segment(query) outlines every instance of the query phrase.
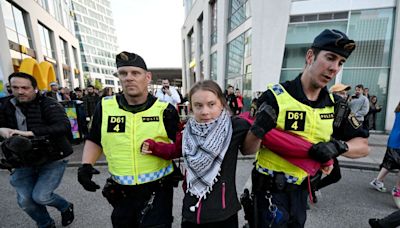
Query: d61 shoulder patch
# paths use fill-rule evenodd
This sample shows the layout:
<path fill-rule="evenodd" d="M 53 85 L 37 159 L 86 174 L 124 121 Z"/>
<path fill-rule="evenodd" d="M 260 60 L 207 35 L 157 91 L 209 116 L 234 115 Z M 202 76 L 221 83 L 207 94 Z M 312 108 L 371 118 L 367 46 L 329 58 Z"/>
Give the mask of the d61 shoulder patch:
<path fill-rule="evenodd" d="M 272 90 L 277 94 L 275 95 L 279 95 L 285 92 L 284 91 L 283 89 L 282 89 L 280 84 L 276 84 L 272 86 Z"/>

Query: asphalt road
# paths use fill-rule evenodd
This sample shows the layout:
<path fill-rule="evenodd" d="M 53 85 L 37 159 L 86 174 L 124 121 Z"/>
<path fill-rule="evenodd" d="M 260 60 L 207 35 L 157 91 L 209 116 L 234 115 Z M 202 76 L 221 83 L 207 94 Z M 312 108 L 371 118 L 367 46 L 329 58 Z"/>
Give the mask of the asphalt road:
<path fill-rule="evenodd" d="M 377 175 L 377 171 L 365 171 L 357 169 L 342 169 L 342 180 L 338 183 L 321 190 L 322 194 L 319 198 L 319 202 L 311 207 L 308 213 L 308 217 L 306 227 L 318 228 L 323 227 L 339 227 L 344 228 L 349 227 L 368 227 L 368 218 L 373 217 L 382 217 L 392 212 L 396 209 L 390 193 L 381 193 L 374 190 L 369 187 L 369 181 Z M 56 192 L 63 196 L 75 204 L 75 210 L 76 220 L 68 227 L 81 227 L 88 228 L 111 227 L 110 218 L 110 214 L 112 209 L 101 195 L 100 190 L 95 193 L 86 192 L 79 184 L 76 179 L 76 167 L 68 167 L 61 185 Z M 8 171 L 0 171 L 0 228 L 20 228 L 35 227 L 34 222 L 17 206 L 15 190 L 8 183 Z M 237 183 L 238 193 L 240 194 L 249 177 L 252 164 L 252 160 L 239 160 L 237 170 Z M 181 201 L 183 194 L 181 187 L 175 189 L 174 210 L 175 219 L 172 227 L 180 227 L 180 220 Z M 95 175 L 95 181 L 102 186 L 107 176 L 106 166 L 100 166 L 101 175 Z M 49 208 L 49 212 L 55 220 L 58 227 L 61 227 L 61 222 L 60 213 L 53 208 Z M 394 185 L 396 176 L 390 173 L 385 182 L 389 190 Z M 244 224 L 242 210 L 239 215 L 239 223 Z"/>

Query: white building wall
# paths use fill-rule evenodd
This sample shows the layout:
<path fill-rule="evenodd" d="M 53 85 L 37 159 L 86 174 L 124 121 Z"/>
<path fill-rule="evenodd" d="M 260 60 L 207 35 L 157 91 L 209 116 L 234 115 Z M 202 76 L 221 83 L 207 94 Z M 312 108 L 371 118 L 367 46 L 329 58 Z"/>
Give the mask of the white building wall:
<path fill-rule="evenodd" d="M 270 0 L 254 0 L 252 6 L 252 47 L 252 91 L 265 91 L 268 83 L 275 83 L 279 82 L 285 45 L 287 27 L 289 20 L 289 15 L 291 4 L 291 0 L 282 0 L 278 1 Z"/>
<path fill-rule="evenodd" d="M 393 39 L 392 54 L 390 75 L 388 85 L 388 90 L 387 105 L 386 114 L 385 131 L 389 131 L 392 129 L 395 117 L 394 110 L 400 101 L 400 93 L 399 89 L 400 81 L 400 13 L 399 9 L 400 5 L 400 0 L 396 0 L 396 10 L 394 30 Z"/>
<path fill-rule="evenodd" d="M 217 73 L 218 79 L 217 77 L 217 82 L 221 87 L 222 89 L 226 88 L 225 81 L 226 70 L 227 44 L 226 46 L 227 41 L 227 37 L 228 23 L 227 23 L 229 0 L 217 0 Z"/>
<path fill-rule="evenodd" d="M 203 51 L 204 71 L 204 75 L 205 79 L 210 79 L 210 59 L 211 51 L 210 28 L 210 24 L 211 22 L 210 17 L 211 13 L 209 5 L 207 4 L 203 12 L 203 43 L 204 47 Z"/>

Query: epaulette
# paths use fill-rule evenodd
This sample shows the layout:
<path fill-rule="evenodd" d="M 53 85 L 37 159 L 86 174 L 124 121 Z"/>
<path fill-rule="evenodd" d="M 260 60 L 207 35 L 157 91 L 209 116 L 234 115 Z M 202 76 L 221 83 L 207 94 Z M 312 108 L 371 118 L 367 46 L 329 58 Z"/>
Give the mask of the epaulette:
<path fill-rule="evenodd" d="M 282 88 L 280 84 L 276 84 L 271 87 L 271 88 L 277 96 L 278 95 L 279 95 L 285 92 Z"/>

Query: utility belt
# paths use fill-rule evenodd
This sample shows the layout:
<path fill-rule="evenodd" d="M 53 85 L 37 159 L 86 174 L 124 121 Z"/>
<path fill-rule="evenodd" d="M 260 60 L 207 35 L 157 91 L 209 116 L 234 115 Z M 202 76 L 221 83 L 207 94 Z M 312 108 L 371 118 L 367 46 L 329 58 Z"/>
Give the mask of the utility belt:
<path fill-rule="evenodd" d="M 118 183 L 111 177 L 107 179 L 102 192 L 103 195 L 108 201 L 113 206 L 121 200 L 128 197 L 139 197 L 152 194 L 153 192 L 157 192 L 163 189 L 163 188 L 176 187 L 178 186 L 179 181 L 183 179 L 183 175 L 181 173 L 179 168 L 174 165 L 174 172 L 157 180 L 150 182 L 142 184 L 136 185 L 122 185 Z"/>
<path fill-rule="evenodd" d="M 288 192 L 307 189 L 307 181 L 302 181 L 304 182 L 300 185 L 295 184 L 287 182 L 285 175 L 283 172 L 274 172 L 273 176 L 269 175 L 265 175 L 259 172 L 255 169 L 253 169 L 252 172 L 252 176 L 253 192 Z"/>

